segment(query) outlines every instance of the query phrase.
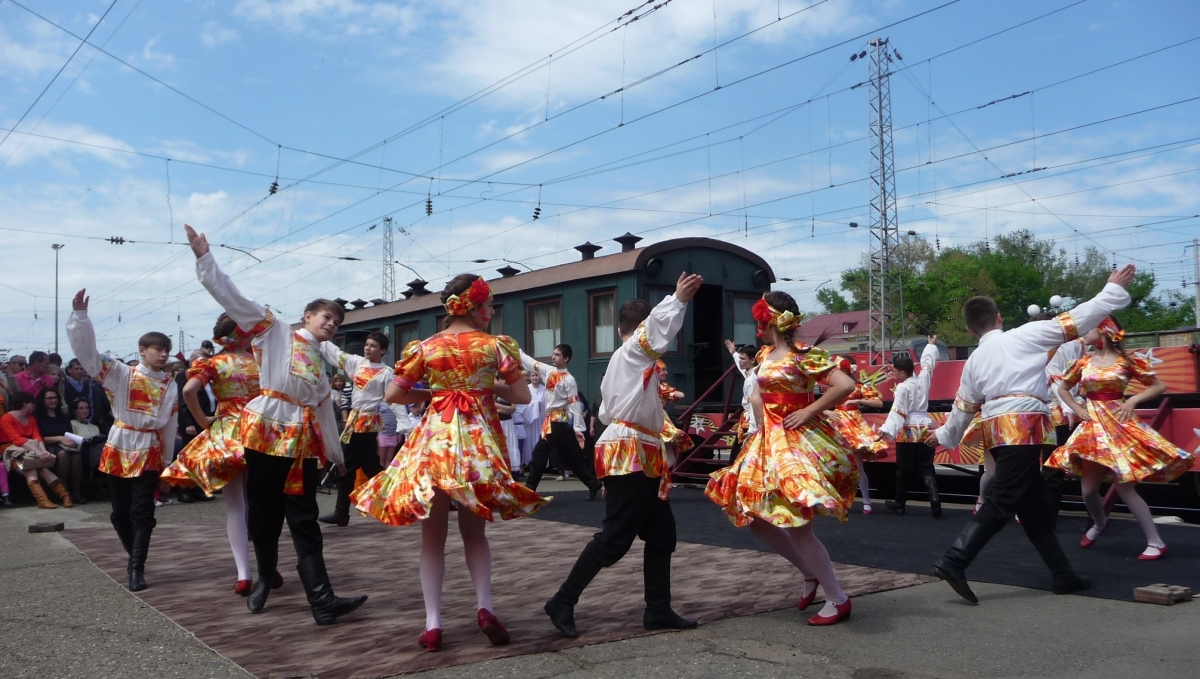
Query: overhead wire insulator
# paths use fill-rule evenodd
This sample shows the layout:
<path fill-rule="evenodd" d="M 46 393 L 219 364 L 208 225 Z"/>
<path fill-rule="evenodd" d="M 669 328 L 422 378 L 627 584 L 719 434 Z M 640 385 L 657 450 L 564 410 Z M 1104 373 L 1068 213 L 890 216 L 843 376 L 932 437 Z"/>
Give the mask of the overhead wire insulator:
<path fill-rule="evenodd" d="M 278 181 L 273 181 L 269 188 L 269 195 L 275 195 L 279 189 L 279 185 Z"/>
<path fill-rule="evenodd" d="M 532 219 L 537 220 L 540 218 L 541 210 L 540 204 L 533 211 Z"/>
<path fill-rule="evenodd" d="M 433 212 L 433 202 L 431 197 L 427 197 L 425 208 L 426 215 L 431 216 Z"/>

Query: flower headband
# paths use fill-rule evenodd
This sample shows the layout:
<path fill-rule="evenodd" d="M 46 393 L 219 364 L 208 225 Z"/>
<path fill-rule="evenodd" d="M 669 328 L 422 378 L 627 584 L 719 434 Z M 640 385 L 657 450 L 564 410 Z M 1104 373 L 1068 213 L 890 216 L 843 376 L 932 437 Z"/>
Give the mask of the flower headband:
<path fill-rule="evenodd" d="M 781 333 L 785 333 L 797 327 L 804 319 L 803 314 L 799 314 L 788 311 L 781 312 L 770 305 L 764 297 L 756 301 L 752 308 L 752 316 L 757 322 L 759 326 L 759 334 L 761 338 L 763 331 L 767 325 L 772 325 Z"/>
<path fill-rule="evenodd" d="M 857 365 L 852 361 L 844 357 L 838 358 L 837 364 L 838 368 L 849 375 L 853 375 L 857 370 Z"/>
<path fill-rule="evenodd" d="M 227 350 L 233 349 L 239 346 L 249 339 L 250 335 L 242 331 L 240 327 L 235 326 L 234 330 L 224 337 L 214 337 L 212 341 Z"/>
<path fill-rule="evenodd" d="M 1117 326 L 1111 317 L 1106 317 L 1098 327 L 1099 332 L 1110 340 L 1113 344 L 1121 344 L 1125 335 L 1125 331 Z"/>
<path fill-rule="evenodd" d="M 469 289 L 463 293 L 451 296 L 444 302 L 444 306 L 450 316 L 464 316 L 471 310 L 485 304 L 492 294 L 489 285 L 480 277 L 474 281 Z"/>

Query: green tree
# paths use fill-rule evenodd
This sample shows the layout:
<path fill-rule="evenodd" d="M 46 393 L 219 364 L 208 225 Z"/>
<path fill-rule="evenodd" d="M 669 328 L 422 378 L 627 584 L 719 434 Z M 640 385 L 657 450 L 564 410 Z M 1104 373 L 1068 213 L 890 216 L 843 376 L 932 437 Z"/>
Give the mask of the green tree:
<path fill-rule="evenodd" d="M 828 314 L 849 312 L 854 310 L 850 302 L 845 299 L 836 289 L 826 287 L 818 291 L 816 297 L 818 302 L 822 305 L 824 312 Z"/>

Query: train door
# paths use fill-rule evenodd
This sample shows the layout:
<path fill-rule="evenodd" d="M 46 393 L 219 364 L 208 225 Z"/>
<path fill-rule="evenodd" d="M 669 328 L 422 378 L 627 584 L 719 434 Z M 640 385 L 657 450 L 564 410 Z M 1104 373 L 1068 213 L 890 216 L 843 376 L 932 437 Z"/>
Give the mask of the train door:
<path fill-rule="evenodd" d="M 692 303 L 692 342 L 687 348 L 689 352 L 693 370 L 695 395 L 689 394 L 690 398 L 698 398 L 721 377 L 726 368 L 724 360 L 725 350 L 723 346 L 724 318 L 724 290 L 722 286 L 707 284 L 701 286 Z M 716 390 L 705 401 L 724 401 L 724 390 Z"/>

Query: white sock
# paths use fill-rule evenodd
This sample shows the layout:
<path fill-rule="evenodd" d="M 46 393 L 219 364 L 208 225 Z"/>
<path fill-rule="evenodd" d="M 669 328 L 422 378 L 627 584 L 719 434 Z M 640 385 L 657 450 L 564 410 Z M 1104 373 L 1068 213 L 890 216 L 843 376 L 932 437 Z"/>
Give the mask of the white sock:
<path fill-rule="evenodd" d="M 825 547 L 815 535 L 812 529 L 812 524 L 803 527 L 787 529 L 788 534 L 800 553 L 803 559 L 819 581 L 824 592 L 826 602 L 819 614 L 825 616 L 832 616 L 838 614 L 835 605 L 843 603 L 849 598 L 840 587 L 835 575 L 831 560 Z"/>
<path fill-rule="evenodd" d="M 460 534 L 463 540 L 465 558 L 477 597 L 477 608 L 492 611 L 491 588 L 491 559 L 490 546 L 485 532 L 486 520 L 461 506 L 458 512 Z"/>
<path fill-rule="evenodd" d="M 796 546 L 795 542 L 789 537 L 787 530 L 773 525 L 760 519 L 754 519 L 750 525 L 751 532 L 765 544 L 798 568 L 806 581 L 817 579 Z M 805 584 L 805 594 L 809 592 L 808 586 L 811 582 Z"/>
<path fill-rule="evenodd" d="M 247 505 L 245 485 L 245 472 L 236 476 L 225 485 L 222 493 L 225 502 L 227 535 L 236 566 L 238 580 L 252 580 L 250 565 L 249 542 L 247 519 Z"/>

